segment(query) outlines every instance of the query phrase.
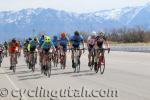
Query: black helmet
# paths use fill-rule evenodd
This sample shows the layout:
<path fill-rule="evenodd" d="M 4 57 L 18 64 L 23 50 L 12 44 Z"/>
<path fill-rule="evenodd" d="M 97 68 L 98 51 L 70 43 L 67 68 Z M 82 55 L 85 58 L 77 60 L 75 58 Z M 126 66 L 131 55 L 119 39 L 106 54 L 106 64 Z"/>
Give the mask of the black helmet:
<path fill-rule="evenodd" d="M 12 42 L 15 43 L 16 41 L 15 37 L 14 39 L 13 37 Z"/>
<path fill-rule="evenodd" d="M 31 38 L 27 39 L 30 41 L 33 39 Z"/>
<path fill-rule="evenodd" d="M 45 36 L 43 34 L 42 36 L 43 40 Z"/>
<path fill-rule="evenodd" d="M 34 41 L 37 41 L 37 38 L 35 36 Z"/>
<path fill-rule="evenodd" d="M 74 34 L 75 36 L 79 36 L 79 32 L 77 31 L 75 31 Z"/>

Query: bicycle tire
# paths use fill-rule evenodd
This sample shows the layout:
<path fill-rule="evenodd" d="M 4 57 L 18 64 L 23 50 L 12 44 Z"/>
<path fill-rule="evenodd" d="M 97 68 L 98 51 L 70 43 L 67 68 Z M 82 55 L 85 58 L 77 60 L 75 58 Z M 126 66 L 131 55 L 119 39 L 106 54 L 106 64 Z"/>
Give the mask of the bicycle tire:
<path fill-rule="evenodd" d="M 80 70 L 80 60 L 78 60 L 78 66 L 77 64 L 78 68 L 77 66 L 78 69 L 77 71 L 79 74 Z"/>
<path fill-rule="evenodd" d="M 0 58 L 0 66 L 1 68 L 2 59 L 1 55 Z"/>
<path fill-rule="evenodd" d="M 35 61 L 36 63 L 34 56 L 31 64 L 32 66 L 32 70 L 34 73 L 35 69 Z"/>
<path fill-rule="evenodd" d="M 99 69 L 101 65 L 100 64 L 96 64 L 96 66 L 94 63 L 94 70 L 97 74 L 99 70 Z"/>
<path fill-rule="evenodd" d="M 16 70 L 16 65 L 14 63 L 13 67 L 13 71 L 15 74 Z"/>
<path fill-rule="evenodd" d="M 104 64 L 101 64 L 100 69 L 100 73 L 103 74 L 104 74 L 105 68 L 105 58 L 103 58 L 104 62 L 103 60 Z"/>
<path fill-rule="evenodd" d="M 48 72 L 47 70 L 48 74 L 47 72 L 48 75 L 48 78 L 50 78 L 51 74 L 51 62 L 50 60 L 48 67 Z"/>

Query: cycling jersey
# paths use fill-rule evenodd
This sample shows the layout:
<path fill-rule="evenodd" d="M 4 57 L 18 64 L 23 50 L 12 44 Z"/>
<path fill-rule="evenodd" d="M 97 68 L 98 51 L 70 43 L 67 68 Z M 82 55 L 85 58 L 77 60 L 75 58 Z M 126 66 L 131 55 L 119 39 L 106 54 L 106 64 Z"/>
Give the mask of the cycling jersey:
<path fill-rule="evenodd" d="M 90 36 L 88 38 L 88 44 L 91 45 L 95 45 L 96 40 L 97 39 Z"/>
<path fill-rule="evenodd" d="M 96 37 L 89 36 L 88 39 L 88 51 L 90 52 L 94 47 L 96 41 Z"/>
<path fill-rule="evenodd" d="M 54 46 L 56 46 L 54 47 L 58 46 L 58 40 L 54 39 L 52 41 Z"/>
<path fill-rule="evenodd" d="M 65 52 L 66 50 L 67 52 L 67 45 L 69 41 L 70 40 L 66 37 L 65 39 L 61 38 L 60 38 L 59 42 L 60 46 L 62 46 Z"/>
<path fill-rule="evenodd" d="M 32 51 L 30 52 L 35 51 L 36 48 L 38 44 L 39 43 L 33 40 L 29 42 L 28 47 L 28 51 Z"/>
<path fill-rule="evenodd" d="M 48 43 L 44 42 L 41 47 L 41 48 L 45 50 L 45 49 L 49 49 L 55 46 L 53 44 L 52 42 Z"/>
<path fill-rule="evenodd" d="M 15 53 L 19 46 L 19 45 L 16 41 L 16 43 L 11 42 L 9 45 L 9 52 L 11 53 Z"/>
<path fill-rule="evenodd" d="M 102 48 L 104 41 L 107 41 L 107 38 L 104 36 L 99 37 L 101 36 L 97 36 L 96 39 L 96 43 L 99 48 Z"/>
<path fill-rule="evenodd" d="M 80 44 L 83 40 L 83 38 L 80 34 L 77 39 L 75 35 L 74 34 L 71 38 L 71 40 L 73 48 L 79 48 Z"/>

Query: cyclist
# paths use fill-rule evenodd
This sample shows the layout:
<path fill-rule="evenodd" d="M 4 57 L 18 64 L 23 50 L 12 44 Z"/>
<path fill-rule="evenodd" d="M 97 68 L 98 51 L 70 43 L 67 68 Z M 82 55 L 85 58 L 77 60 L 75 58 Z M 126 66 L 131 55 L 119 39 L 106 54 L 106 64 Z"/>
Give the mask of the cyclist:
<path fill-rule="evenodd" d="M 1 44 L 0 43 L 0 48 L 1 52 L 4 50 L 4 46 Z"/>
<path fill-rule="evenodd" d="M 59 58 L 58 60 L 59 56 L 59 50 L 58 46 L 59 44 L 59 40 L 57 35 L 54 35 L 53 38 L 52 42 L 53 42 L 55 49 L 55 51 L 53 51 L 53 61 L 58 63 L 58 62 Z"/>
<path fill-rule="evenodd" d="M 56 50 L 52 52 L 58 52 L 59 48 L 58 49 L 59 41 L 58 36 L 56 35 L 54 35 L 52 41 L 54 46 Z"/>
<path fill-rule="evenodd" d="M 5 40 L 4 45 L 5 49 L 7 50 L 8 48 L 8 44 Z"/>
<path fill-rule="evenodd" d="M 84 49 L 84 42 L 83 38 L 78 31 L 75 31 L 73 36 L 72 36 L 70 40 L 72 49 L 81 49 L 80 48 L 81 42 Z M 74 52 L 73 51 L 75 50 L 72 50 L 72 56 L 71 54 L 72 62 L 72 66 L 74 69 L 74 58 L 73 60 L 74 56 Z M 81 57 L 82 53 L 82 52 L 83 51 L 79 50 L 79 57 Z"/>
<path fill-rule="evenodd" d="M 44 37 L 46 36 L 42 35 L 39 39 L 39 46 L 41 47 L 44 42 Z"/>
<path fill-rule="evenodd" d="M 9 45 L 9 49 L 10 57 L 10 65 L 12 62 L 12 58 L 15 53 L 15 59 L 17 64 L 17 54 L 16 54 L 18 51 L 19 45 L 16 40 L 17 39 L 13 38 Z M 12 64 L 10 67 L 10 71 L 12 68 Z"/>
<path fill-rule="evenodd" d="M 94 51 L 94 48 L 96 40 L 96 35 L 97 35 L 95 31 L 93 31 L 91 35 L 91 36 L 88 37 L 87 44 L 88 50 L 89 52 L 88 57 L 89 63 L 88 61 L 88 66 L 91 66 L 91 56 L 93 55 L 91 55 L 93 51 L 94 53 L 93 49 Z"/>
<path fill-rule="evenodd" d="M 9 44 L 5 41 L 3 45 L 4 45 L 4 47 L 6 58 L 7 56 L 8 45 Z"/>
<path fill-rule="evenodd" d="M 43 34 L 39 39 L 39 45 L 38 49 L 39 53 L 39 61 L 41 64 L 42 60 L 42 51 L 41 47 L 44 42 L 45 36 Z"/>
<path fill-rule="evenodd" d="M 4 48 L 2 44 L 0 44 L 0 66 L 1 68 L 1 64 L 3 59 L 3 52 Z"/>
<path fill-rule="evenodd" d="M 42 55 L 41 58 L 42 62 L 42 66 L 43 68 L 41 69 L 44 69 L 47 64 L 47 60 L 46 62 L 45 59 L 49 54 L 50 49 L 53 48 L 51 49 L 55 50 L 54 46 L 49 36 L 45 36 L 44 42 L 41 47 L 42 51 Z"/>
<path fill-rule="evenodd" d="M 66 33 L 62 32 L 60 35 L 59 44 L 60 48 L 63 50 L 64 54 L 65 58 L 64 56 L 65 61 L 66 61 L 66 58 L 67 46 L 69 42 L 69 40 L 67 36 L 66 37 Z M 64 66 L 65 64 L 64 68 L 66 68 L 66 62 L 65 63 Z"/>
<path fill-rule="evenodd" d="M 38 43 L 38 41 L 36 37 L 30 41 L 28 45 L 29 58 L 29 62 L 30 61 L 33 59 L 31 57 L 32 53 L 36 53 L 37 51 L 36 50 Z M 35 64 L 37 61 L 37 56 L 34 58 L 36 59 L 35 62 L 36 60 Z"/>
<path fill-rule="evenodd" d="M 104 48 L 104 45 L 107 50 L 109 48 L 109 44 L 107 39 L 103 32 L 100 32 L 96 38 L 95 49 L 100 49 Z M 96 54 L 95 65 L 96 66 L 97 66 L 97 62 L 99 61 L 97 61 L 99 57 L 99 55 L 103 55 L 102 56 L 104 55 L 104 50 L 99 50 L 95 52 L 97 53 Z M 94 67 L 96 68 L 98 67 Z M 98 52 L 99 51 L 101 52 Z"/>
<path fill-rule="evenodd" d="M 28 51 L 28 47 L 29 41 L 27 38 L 26 41 L 25 40 L 23 48 L 24 52 L 24 56 L 25 58 Z"/>

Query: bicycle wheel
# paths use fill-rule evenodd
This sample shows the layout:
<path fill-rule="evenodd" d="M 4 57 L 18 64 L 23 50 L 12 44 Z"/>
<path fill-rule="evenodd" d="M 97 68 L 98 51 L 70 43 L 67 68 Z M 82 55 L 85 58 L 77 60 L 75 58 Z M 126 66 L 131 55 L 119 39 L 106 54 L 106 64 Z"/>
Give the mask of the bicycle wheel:
<path fill-rule="evenodd" d="M 52 67 L 51 65 L 51 61 L 49 61 L 47 67 L 46 66 L 47 73 L 47 75 L 50 79 Z"/>
<path fill-rule="evenodd" d="M 77 70 L 77 66 L 75 62 L 74 64 L 74 72 L 78 71 Z"/>
<path fill-rule="evenodd" d="M 32 66 L 32 70 L 34 73 L 35 69 L 35 65 L 36 59 L 33 57 L 31 64 Z"/>
<path fill-rule="evenodd" d="M 100 73 L 103 74 L 104 74 L 105 68 L 105 58 L 103 58 L 103 63 L 101 63 L 100 69 Z"/>
<path fill-rule="evenodd" d="M 31 65 L 32 67 L 31 66 L 33 73 L 35 70 L 35 65 L 33 61 Z"/>
<path fill-rule="evenodd" d="M 0 66 L 1 68 L 2 59 L 1 55 L 0 58 Z"/>
<path fill-rule="evenodd" d="M 92 71 L 94 66 L 93 63 L 90 67 L 91 72 Z"/>
<path fill-rule="evenodd" d="M 94 65 L 94 70 L 97 74 L 101 65 L 96 63 Z"/>
<path fill-rule="evenodd" d="M 54 61 L 54 67 L 57 67 L 58 63 L 58 54 L 54 54 L 54 58 L 53 63 Z"/>
<path fill-rule="evenodd" d="M 79 74 L 80 70 L 80 60 L 78 60 L 77 71 Z"/>
<path fill-rule="evenodd" d="M 62 65 L 62 69 L 65 69 L 66 60 L 64 55 L 63 54 Z"/>
<path fill-rule="evenodd" d="M 12 67 L 14 74 L 16 71 L 16 69 L 17 59 L 14 57 L 12 63 L 13 69 Z M 16 55 L 12 55 L 14 56 Z"/>
<path fill-rule="evenodd" d="M 92 56 L 92 62 L 90 68 L 91 72 L 93 70 L 94 64 L 94 58 Z"/>
<path fill-rule="evenodd" d="M 51 75 L 51 60 L 48 65 L 48 70 L 47 72 L 49 79 Z"/>
<path fill-rule="evenodd" d="M 14 64 L 12 69 L 13 69 L 14 74 L 16 71 L 16 65 Z"/>

